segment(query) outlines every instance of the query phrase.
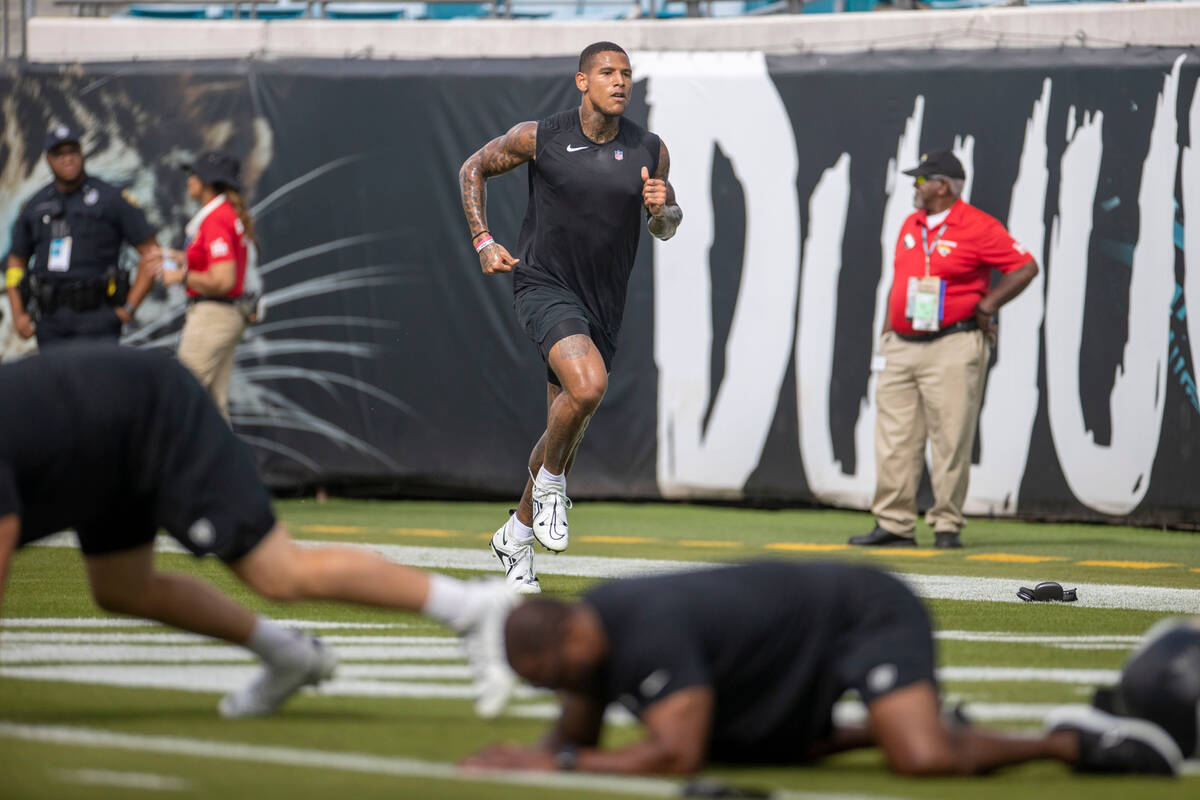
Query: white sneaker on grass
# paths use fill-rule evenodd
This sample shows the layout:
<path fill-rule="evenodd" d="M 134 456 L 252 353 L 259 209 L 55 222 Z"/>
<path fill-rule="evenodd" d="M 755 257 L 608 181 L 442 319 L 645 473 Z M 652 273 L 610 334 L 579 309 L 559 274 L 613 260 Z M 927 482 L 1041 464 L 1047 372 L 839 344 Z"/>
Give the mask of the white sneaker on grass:
<path fill-rule="evenodd" d="M 561 552 L 567 549 L 569 540 L 567 516 L 566 512 L 574 505 L 565 493 L 565 481 L 543 481 L 531 473 L 533 483 L 532 496 L 533 512 L 532 527 L 534 536 L 543 547 L 554 552 Z"/>
<path fill-rule="evenodd" d="M 520 542 L 515 540 L 514 522 L 516 518 L 514 511 L 510 511 L 509 520 L 494 533 L 490 543 L 491 548 L 506 570 L 506 582 L 510 589 L 519 594 L 536 594 L 542 592 L 533 564 L 533 550 L 532 541 Z"/>
<path fill-rule="evenodd" d="M 218 707 L 221 716 L 228 718 L 241 718 L 266 716 L 274 713 L 297 691 L 306 686 L 314 686 L 332 677 L 337 664 L 337 656 L 314 637 L 301 635 L 295 653 L 275 664 L 266 664 L 257 678 L 245 688 L 229 693 L 220 700 Z"/>
<path fill-rule="evenodd" d="M 518 596 L 505 580 L 497 579 L 473 582 L 469 585 L 473 595 L 465 611 L 465 623 L 461 630 L 462 641 L 474 676 L 476 693 L 475 711 L 480 717 L 493 718 L 499 715 L 507 705 L 517 685 L 518 678 L 508 665 L 504 641 L 504 626 L 509 613 L 518 601 Z"/>

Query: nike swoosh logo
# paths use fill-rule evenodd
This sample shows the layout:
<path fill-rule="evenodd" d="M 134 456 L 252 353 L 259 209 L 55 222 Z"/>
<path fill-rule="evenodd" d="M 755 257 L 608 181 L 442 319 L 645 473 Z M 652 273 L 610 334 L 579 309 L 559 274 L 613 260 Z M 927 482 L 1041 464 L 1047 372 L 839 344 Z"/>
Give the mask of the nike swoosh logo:
<path fill-rule="evenodd" d="M 571 153 L 580 151 L 588 148 L 588 146 L 580 146 L 574 147 L 569 144 L 566 148 L 567 152 L 571 152 Z"/>

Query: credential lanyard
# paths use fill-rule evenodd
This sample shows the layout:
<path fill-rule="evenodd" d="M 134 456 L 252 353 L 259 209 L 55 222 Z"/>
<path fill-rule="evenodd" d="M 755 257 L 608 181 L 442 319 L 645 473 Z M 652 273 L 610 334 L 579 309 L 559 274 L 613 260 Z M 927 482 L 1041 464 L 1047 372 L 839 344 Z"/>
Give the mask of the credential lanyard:
<path fill-rule="evenodd" d="M 929 277 L 931 264 L 931 254 L 940 241 L 947 227 L 948 222 L 944 222 L 938 230 L 935 238 L 932 243 L 928 243 L 928 229 L 923 225 L 920 226 L 924 255 L 925 277 Z"/>

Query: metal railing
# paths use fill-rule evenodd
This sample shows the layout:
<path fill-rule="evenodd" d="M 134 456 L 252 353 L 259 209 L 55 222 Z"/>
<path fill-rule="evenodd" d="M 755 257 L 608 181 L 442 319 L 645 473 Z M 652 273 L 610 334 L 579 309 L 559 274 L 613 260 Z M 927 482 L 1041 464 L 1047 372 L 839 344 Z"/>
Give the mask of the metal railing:
<path fill-rule="evenodd" d="M 240 9 L 248 8 L 250 19 L 258 18 L 258 6 L 273 7 L 279 4 L 273 0 L 229 0 L 225 2 L 206 2 L 202 0 L 148 0 L 144 4 L 133 0 L 52 0 L 55 6 L 75 7 L 77 16 L 101 16 L 103 11 L 134 5 L 165 5 L 233 7 L 235 16 L 240 16 Z M 571 4 L 569 0 L 431 0 L 426 5 L 476 5 L 487 6 L 489 18 L 513 18 L 515 7 L 563 7 Z M 687 17 L 711 16 L 711 6 L 722 3 L 744 4 L 744 0 L 649 0 L 641 15 L 652 19 L 671 1 L 685 4 Z M 755 14 L 787 12 L 800 13 L 809 0 L 779 0 L 748 13 Z M 585 0 L 587 6 L 602 6 L 634 8 L 643 5 L 636 0 Z M 301 0 L 291 5 L 305 5 L 307 16 L 313 16 L 313 7 L 328 4 L 328 0 Z M 379 0 L 334 0 L 340 5 L 358 3 L 378 4 Z M 840 10 L 844 5 L 844 0 L 835 0 L 835 6 Z M 413 0 L 413 4 L 420 4 L 420 0 Z M 398 5 L 406 0 L 397 0 Z"/>
<path fill-rule="evenodd" d="M 259 7 L 278 7 L 278 0 L 229 0 L 225 2 L 207 2 L 203 0 L 147 0 L 146 4 L 131 0 L 50 0 L 54 6 L 73 8 L 76 16 L 97 17 L 111 15 L 114 11 L 136 5 L 166 5 L 232 8 L 234 17 L 257 19 Z M 0 0 L 0 29 L 0 60 L 5 62 L 26 60 L 28 47 L 28 22 L 34 11 L 34 0 Z M 725 3 L 744 4 L 744 0 L 577 0 L 579 7 L 625 7 L 631 9 L 630 17 L 657 18 L 669 3 L 683 3 L 685 17 L 711 17 L 713 5 Z M 522 14 L 514 8 L 561 7 L 570 5 L 572 0 L 431 0 L 426 5 L 472 5 L 485 7 L 487 18 L 509 19 Z M 776 0 L 745 12 L 750 15 L 782 13 L 801 13 L 806 5 L 817 0 Z M 305 16 L 314 17 L 314 7 L 329 4 L 330 0 L 299 0 L 292 5 L 305 7 Z M 913 7 L 913 0 L 892 0 L 893 8 Z M 339 4 L 376 3 L 380 0 L 334 0 Z M 12 7 L 15 3 L 19 8 L 19 29 L 14 29 Z M 845 10 L 845 0 L 834 0 L 834 11 Z M 19 41 L 19 47 L 14 47 L 14 36 Z"/>
<path fill-rule="evenodd" d="M 0 48 L 0 60 L 5 62 L 20 60 L 24 60 L 27 49 L 28 19 L 30 15 L 32 0 L 0 0 Z M 13 53 L 12 40 L 14 32 L 12 22 L 12 5 L 14 1 L 19 7 L 19 25 L 17 31 L 19 35 L 19 52 Z"/>

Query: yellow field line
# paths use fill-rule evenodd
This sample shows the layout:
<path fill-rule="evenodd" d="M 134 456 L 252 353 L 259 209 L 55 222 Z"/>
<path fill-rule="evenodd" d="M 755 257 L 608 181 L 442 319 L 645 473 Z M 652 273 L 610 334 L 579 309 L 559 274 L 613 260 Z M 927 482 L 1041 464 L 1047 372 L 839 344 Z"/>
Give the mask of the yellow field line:
<path fill-rule="evenodd" d="M 578 536 L 578 541 L 586 543 L 630 545 L 647 544 L 671 544 L 692 548 L 736 548 L 746 546 L 743 541 L 698 539 L 662 540 L 645 537 L 600 535 Z M 1006 553 L 978 553 L 965 556 L 964 560 L 997 563 L 1029 564 L 1070 561 L 1068 557 Z M 777 542 L 761 545 L 764 550 L 819 553 L 843 551 L 852 549 L 849 545 L 836 543 Z M 1086 560 L 1073 563 L 1083 566 L 1144 570 L 1186 566 L 1178 563 L 1116 560 Z M 318 524 L 303 524 L 295 526 L 296 531 L 308 534 L 351 535 L 365 534 L 372 531 L 371 527 L 354 525 Z M 863 548 L 862 552 L 882 556 L 897 556 L 903 558 L 928 558 L 945 555 L 947 551 L 921 548 Z M 464 535 L 463 531 L 429 528 L 392 528 L 385 531 L 393 535 L 429 538 L 452 538 Z M 489 540 L 493 535 L 490 531 L 473 535 L 480 540 Z M 1194 573 L 1200 573 L 1200 567 L 1188 569 Z"/>
<path fill-rule="evenodd" d="M 1070 560 L 1065 557 L 1028 555 L 1004 553 L 985 553 L 966 556 L 966 560 L 971 560 L 1008 563 L 1036 563 L 1052 561 L 1065 561 Z"/>
<path fill-rule="evenodd" d="M 789 551 L 816 552 L 825 552 L 849 549 L 849 545 L 843 544 L 809 543 L 783 542 L 764 545 L 765 549 Z"/>
<path fill-rule="evenodd" d="M 646 544 L 655 542 L 655 539 L 640 537 L 606 536 L 607 535 L 594 535 L 590 536 L 581 536 L 577 539 L 582 542 L 593 543 L 618 544 Z"/>
<path fill-rule="evenodd" d="M 318 524 L 297 525 L 297 530 L 307 533 L 343 535 L 363 534 L 368 532 L 369 528 L 361 526 Z"/>
<path fill-rule="evenodd" d="M 1091 560 L 1076 562 L 1080 565 L 1134 569 L 1152 569 L 1166 567 L 1177 567 L 1182 565 L 1174 563 L 1162 562 L 1118 561 Z"/>

